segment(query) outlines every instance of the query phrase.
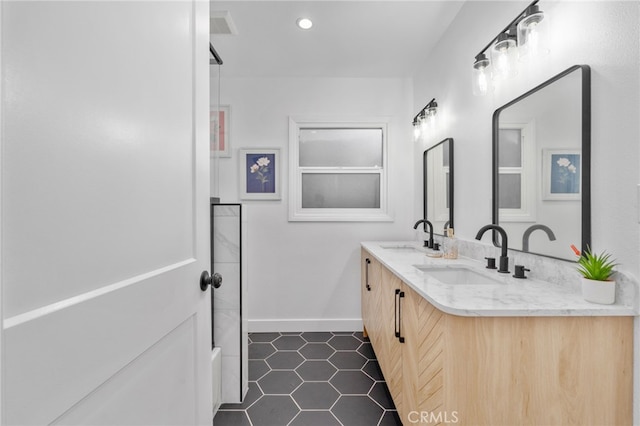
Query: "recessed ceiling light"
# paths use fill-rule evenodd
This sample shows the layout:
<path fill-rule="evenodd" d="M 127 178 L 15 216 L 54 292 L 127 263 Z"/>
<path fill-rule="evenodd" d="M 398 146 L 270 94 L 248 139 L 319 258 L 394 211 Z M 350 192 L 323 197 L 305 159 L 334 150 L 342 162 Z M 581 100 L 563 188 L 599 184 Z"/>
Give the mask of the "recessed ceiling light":
<path fill-rule="evenodd" d="M 309 29 L 313 26 L 313 22 L 308 18 L 298 18 L 296 22 L 297 26 L 302 29 L 304 30 L 308 30 Z"/>

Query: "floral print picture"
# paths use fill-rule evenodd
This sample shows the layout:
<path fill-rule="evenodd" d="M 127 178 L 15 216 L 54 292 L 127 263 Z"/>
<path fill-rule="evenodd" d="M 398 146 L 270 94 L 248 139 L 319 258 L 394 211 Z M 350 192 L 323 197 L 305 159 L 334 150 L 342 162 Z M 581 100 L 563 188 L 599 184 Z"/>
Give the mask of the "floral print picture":
<path fill-rule="evenodd" d="M 243 166 L 241 175 L 242 179 L 242 191 L 241 196 L 245 199 L 279 199 L 278 182 L 277 172 L 279 167 L 278 150 L 270 149 L 265 150 L 242 150 L 241 155 L 241 159 Z"/>
<path fill-rule="evenodd" d="M 544 171 L 547 182 L 545 182 L 545 199 L 568 200 L 579 199 L 581 191 L 581 152 L 574 150 L 545 150 L 544 161 Z"/>

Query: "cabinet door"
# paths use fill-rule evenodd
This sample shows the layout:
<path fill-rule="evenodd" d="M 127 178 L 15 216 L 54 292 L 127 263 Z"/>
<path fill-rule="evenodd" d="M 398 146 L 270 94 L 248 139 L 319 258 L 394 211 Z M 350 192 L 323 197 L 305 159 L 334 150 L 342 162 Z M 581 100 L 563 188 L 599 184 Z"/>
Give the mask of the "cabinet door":
<path fill-rule="evenodd" d="M 362 308 L 363 322 L 373 347 L 378 348 L 380 339 L 382 322 L 379 316 L 381 292 L 381 264 L 367 252 L 363 250 L 362 261 L 362 275 L 363 279 L 362 288 Z"/>
<path fill-rule="evenodd" d="M 381 268 L 382 272 L 381 274 L 382 280 L 381 286 L 380 309 L 378 315 L 381 321 L 381 340 L 378 346 L 382 352 L 378 357 L 379 362 L 388 387 L 397 409 L 400 412 L 402 404 L 402 394 L 403 390 L 402 383 L 403 379 L 402 362 L 402 344 L 396 336 L 399 326 L 399 314 L 398 310 L 400 301 L 399 296 L 396 291 L 400 292 L 402 285 L 401 280 L 385 268 Z"/>
<path fill-rule="evenodd" d="M 404 283 L 402 284 L 404 295 L 401 304 L 402 335 L 404 339 L 402 350 L 403 386 L 403 401 L 398 410 L 401 419 L 408 419 L 409 412 L 427 412 L 443 416 L 448 415 L 443 410 L 443 349 L 444 345 L 443 334 L 443 313 L 436 309 L 420 295 Z"/>
<path fill-rule="evenodd" d="M 371 256 L 363 249 L 361 252 L 361 312 L 364 330 L 367 332 L 370 338 L 373 330 L 371 322 L 371 316 L 370 316 L 372 300 L 371 287 L 369 283 L 372 266 L 371 265 Z"/>

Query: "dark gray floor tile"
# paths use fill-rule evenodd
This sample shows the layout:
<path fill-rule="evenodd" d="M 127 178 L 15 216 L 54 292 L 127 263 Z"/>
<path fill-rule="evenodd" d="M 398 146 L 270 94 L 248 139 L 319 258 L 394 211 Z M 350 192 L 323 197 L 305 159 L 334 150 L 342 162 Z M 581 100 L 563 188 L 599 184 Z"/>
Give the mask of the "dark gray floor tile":
<path fill-rule="evenodd" d="M 332 347 L 325 343 L 308 343 L 298 351 L 307 359 L 326 359 L 330 357 L 335 351 Z"/>
<path fill-rule="evenodd" d="M 368 342 L 370 341 L 368 337 L 364 337 L 363 332 L 354 332 L 353 336 L 364 342 Z"/>
<path fill-rule="evenodd" d="M 357 352 L 364 356 L 366 358 L 370 360 L 372 360 L 376 359 L 376 357 L 371 344 L 369 343 L 362 343 L 360 347 L 357 350 Z"/>
<path fill-rule="evenodd" d="M 363 368 L 362 370 L 368 374 L 373 380 L 378 381 L 383 381 L 384 379 L 379 365 L 377 361 L 370 360 L 367 363 Z"/>
<path fill-rule="evenodd" d="M 248 381 L 255 381 L 262 377 L 265 374 L 271 370 L 267 363 L 263 360 L 249 360 L 248 373 Z"/>
<path fill-rule="evenodd" d="M 294 351 L 277 351 L 266 359 L 267 364 L 273 369 L 288 369 L 292 370 L 296 368 L 303 363 L 304 359 L 298 352 Z"/>
<path fill-rule="evenodd" d="M 339 370 L 332 378 L 330 382 L 341 394 L 367 394 L 371 388 L 374 382 L 371 378 L 361 371 Z"/>
<path fill-rule="evenodd" d="M 259 399 L 263 394 L 256 382 L 249 382 L 248 387 L 248 391 L 243 402 L 238 404 L 232 403 L 222 404 L 220 408 L 223 409 L 236 409 L 234 410 L 242 409 L 246 409 Z"/>
<path fill-rule="evenodd" d="M 328 342 L 334 349 L 339 350 L 356 350 L 362 343 L 361 341 L 351 335 L 341 335 L 332 337 Z"/>
<path fill-rule="evenodd" d="M 289 395 L 285 396 L 264 396 L 247 410 L 249 416 L 254 426 L 279 426 L 286 425 L 298 414 L 299 410 Z"/>
<path fill-rule="evenodd" d="M 245 411 L 225 411 L 219 410 L 213 420 L 213 426 L 251 426 L 249 420 Z"/>
<path fill-rule="evenodd" d="M 387 386 L 384 382 L 376 382 L 369 392 L 369 396 L 385 409 L 387 410 L 396 409 L 392 399 Z"/>
<path fill-rule="evenodd" d="M 279 350 L 297 350 L 304 346 L 307 342 L 297 335 L 285 335 L 287 336 L 282 336 L 272 342 L 273 345 Z"/>
<path fill-rule="evenodd" d="M 250 340 L 255 343 L 262 343 L 271 342 L 280 337 L 280 333 L 250 333 L 249 336 Z"/>
<path fill-rule="evenodd" d="M 292 396 L 299 406 L 303 409 L 328 409 L 332 407 L 340 395 L 328 382 L 305 382 L 293 392 Z"/>
<path fill-rule="evenodd" d="M 379 424 L 379 426 L 402 426 L 403 424 L 397 412 L 398 411 L 385 411 L 385 412 Z"/>
<path fill-rule="evenodd" d="M 334 375 L 337 370 L 332 364 L 325 360 L 307 360 L 295 370 L 304 381 L 327 381 Z"/>
<path fill-rule="evenodd" d="M 367 360 L 363 356 L 358 353 L 354 351 L 347 351 L 345 352 L 337 352 L 330 357 L 329 361 L 339 369 L 360 369 L 366 364 Z"/>
<path fill-rule="evenodd" d="M 248 359 L 259 360 L 264 359 L 272 354 L 277 350 L 269 343 L 252 343 L 248 345 Z"/>
<path fill-rule="evenodd" d="M 294 419 L 289 426 L 342 426 L 340 423 L 333 415 L 330 411 L 301 411 Z"/>
<path fill-rule="evenodd" d="M 394 408 L 369 340 L 363 337 L 362 332 L 289 332 L 283 333 L 250 333 L 249 338 L 249 391 L 242 404 L 224 404 L 214 419 L 214 426 L 245 426 L 251 424 L 255 426 L 355 426 L 402 425 Z"/>
<path fill-rule="evenodd" d="M 293 371 L 271 371 L 257 382 L 262 390 L 266 394 L 291 394 L 302 382 L 299 376 Z"/>
<path fill-rule="evenodd" d="M 343 425 L 354 426 L 368 426 L 377 425 L 384 411 L 374 402 L 366 396 L 348 396 L 342 395 L 331 410 L 334 415 L 340 420 Z"/>
<path fill-rule="evenodd" d="M 325 343 L 334 336 L 333 335 L 333 334 L 329 332 L 304 332 L 301 336 L 308 342 L 313 343 L 317 342 L 321 342 Z"/>

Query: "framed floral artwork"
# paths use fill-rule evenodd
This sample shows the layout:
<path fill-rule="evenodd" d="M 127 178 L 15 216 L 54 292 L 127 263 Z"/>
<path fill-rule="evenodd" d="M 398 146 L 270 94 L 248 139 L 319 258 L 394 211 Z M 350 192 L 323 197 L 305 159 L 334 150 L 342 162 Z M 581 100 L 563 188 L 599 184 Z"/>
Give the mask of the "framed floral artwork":
<path fill-rule="evenodd" d="M 581 200 L 581 150 L 577 149 L 544 149 L 542 157 L 543 185 L 543 200 Z"/>
<path fill-rule="evenodd" d="M 231 157 L 229 130 L 230 118 L 230 105 L 219 105 L 217 106 L 212 106 L 210 110 L 210 157 Z"/>
<path fill-rule="evenodd" d="M 277 200 L 281 199 L 280 190 L 280 170 L 281 166 L 279 153 L 280 149 L 239 149 L 240 163 L 240 198 L 248 200 Z"/>

